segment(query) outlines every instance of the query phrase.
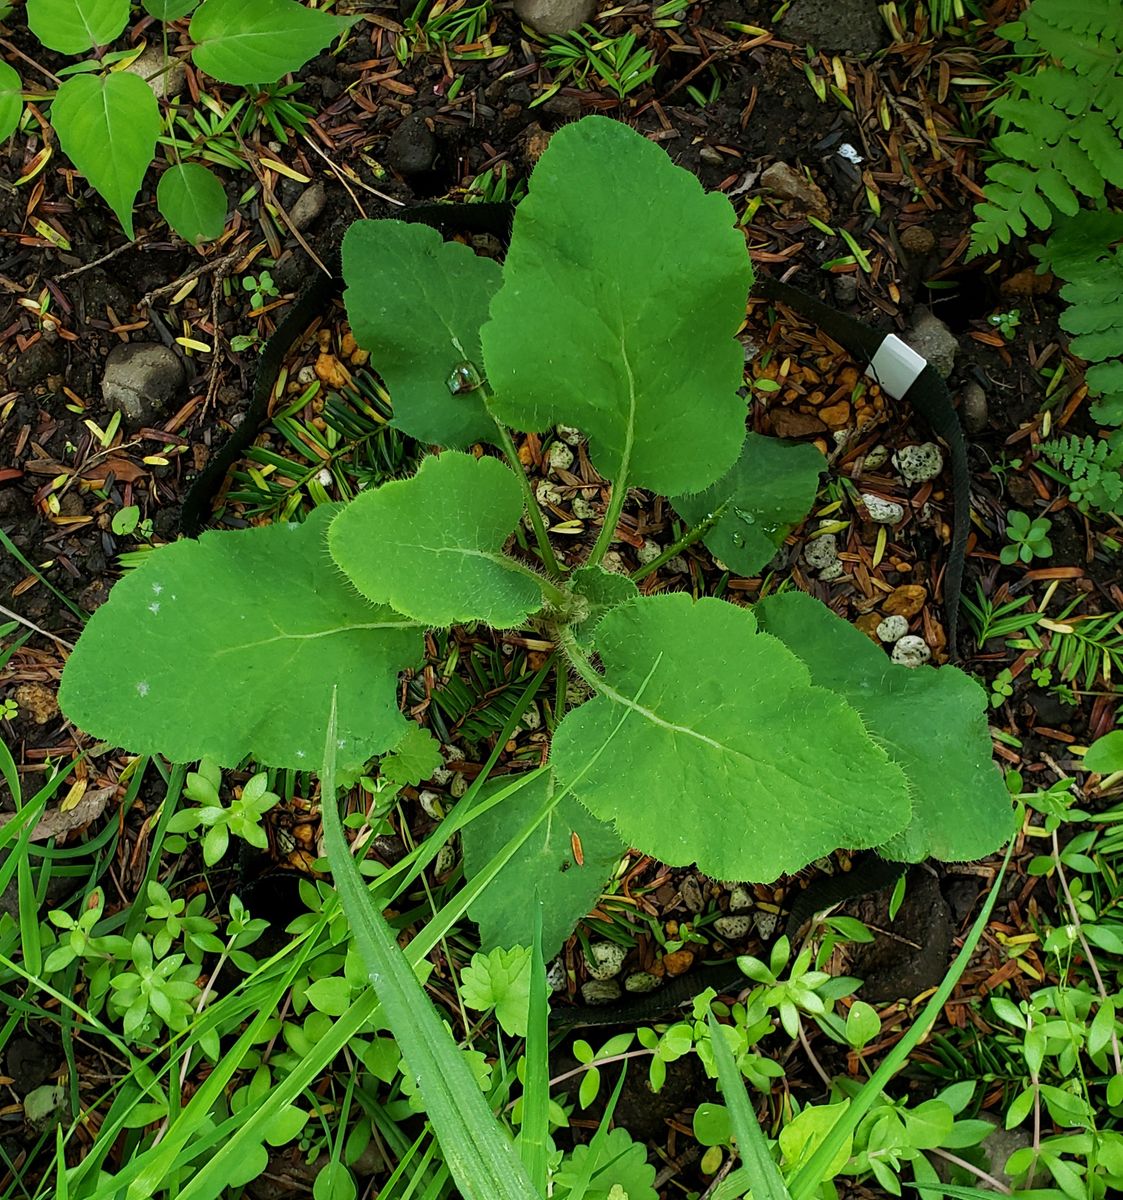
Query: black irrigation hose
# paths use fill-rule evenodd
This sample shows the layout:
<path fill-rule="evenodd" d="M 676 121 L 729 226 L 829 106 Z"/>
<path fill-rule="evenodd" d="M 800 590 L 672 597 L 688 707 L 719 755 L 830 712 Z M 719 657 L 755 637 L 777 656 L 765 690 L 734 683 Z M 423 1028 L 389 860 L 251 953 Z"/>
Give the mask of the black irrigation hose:
<path fill-rule="evenodd" d="M 653 1020 L 691 1002 L 695 996 L 708 987 L 721 994 L 739 990 L 746 985 L 746 977 L 740 970 L 735 959 L 728 959 L 674 978 L 657 990 L 630 1000 L 603 1005 L 554 1008 L 550 1014 L 551 1030 L 558 1031 L 586 1027 L 617 1025 L 634 1025 Z M 848 873 L 820 877 L 797 895 L 782 930 L 793 943 L 800 930 L 817 912 L 895 884 L 908 869 L 909 864 L 887 860 L 872 852 L 863 856 Z"/>

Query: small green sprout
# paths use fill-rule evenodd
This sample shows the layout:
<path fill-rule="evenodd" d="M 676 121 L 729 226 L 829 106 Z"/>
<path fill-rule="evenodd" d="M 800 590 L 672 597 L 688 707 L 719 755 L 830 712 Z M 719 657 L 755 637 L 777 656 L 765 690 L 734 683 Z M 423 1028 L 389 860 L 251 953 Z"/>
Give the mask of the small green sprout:
<path fill-rule="evenodd" d="M 1035 558 L 1047 558 L 1052 555 L 1053 549 L 1048 537 L 1052 522 L 1044 517 L 1032 518 L 1023 512 L 1015 510 L 1009 513 L 1005 532 L 1011 543 L 1001 549 L 999 558 L 1002 564 L 1009 566 L 1019 561 L 1028 564 Z"/>
<path fill-rule="evenodd" d="M 1013 695 L 1013 678 L 1010 669 L 1003 669 L 991 683 L 990 706 L 995 709 L 1000 707 Z"/>
<path fill-rule="evenodd" d="M 278 296 L 279 291 L 269 271 L 263 269 L 256 278 L 249 274 L 242 279 L 242 288 L 250 293 L 251 309 L 256 310 L 262 308 L 267 298 Z"/>
<path fill-rule="evenodd" d="M 1020 324 L 1021 310 L 1014 308 L 1007 311 L 993 314 L 988 318 L 988 324 L 999 330 L 1007 341 L 1012 341 Z"/>

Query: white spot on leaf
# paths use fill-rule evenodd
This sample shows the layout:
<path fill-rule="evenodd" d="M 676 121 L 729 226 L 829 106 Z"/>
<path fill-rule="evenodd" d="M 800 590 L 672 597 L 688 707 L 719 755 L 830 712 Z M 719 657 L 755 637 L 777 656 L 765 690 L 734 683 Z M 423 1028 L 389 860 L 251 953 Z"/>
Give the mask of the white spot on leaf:
<path fill-rule="evenodd" d="M 148 610 L 154 614 L 156 614 L 160 611 L 160 602 L 155 601 L 148 605 Z"/>
<path fill-rule="evenodd" d="M 158 595 L 162 593 L 163 589 L 163 584 L 156 582 L 152 582 L 152 590 L 154 594 Z"/>
<path fill-rule="evenodd" d="M 137 694 L 142 698 L 148 695 L 150 688 L 149 682 L 141 681 L 136 684 Z"/>

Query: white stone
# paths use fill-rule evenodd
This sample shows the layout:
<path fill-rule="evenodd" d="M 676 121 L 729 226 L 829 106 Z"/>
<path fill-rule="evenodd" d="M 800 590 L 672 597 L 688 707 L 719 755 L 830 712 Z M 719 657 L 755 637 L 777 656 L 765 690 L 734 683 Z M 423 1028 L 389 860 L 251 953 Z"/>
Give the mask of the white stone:
<path fill-rule="evenodd" d="M 651 992 L 662 986 L 663 980 L 647 972 L 635 972 L 625 977 L 624 987 L 627 992 L 635 994 L 643 994 Z"/>
<path fill-rule="evenodd" d="M 689 574 L 689 566 L 684 556 L 680 555 L 675 555 L 666 562 L 663 569 L 670 574 Z"/>
<path fill-rule="evenodd" d="M 558 470 L 567 470 L 572 466 L 575 456 L 573 450 L 561 440 L 551 444 L 548 453 L 548 457 L 551 469 Z"/>
<path fill-rule="evenodd" d="M 627 952 L 626 947 L 614 942 L 600 941 L 589 944 L 590 955 L 585 956 L 586 967 L 591 979 L 603 981 L 614 978 L 620 971 Z"/>
<path fill-rule="evenodd" d="M 609 550 L 605 555 L 602 561 L 602 565 L 605 570 L 609 572 L 624 575 L 629 574 L 629 571 L 620 552 L 612 550 Z"/>
<path fill-rule="evenodd" d="M 745 911 L 754 907 L 755 903 L 755 898 L 752 892 L 742 884 L 737 884 L 731 891 L 729 904 L 730 912 L 735 913 Z"/>
<path fill-rule="evenodd" d="M 656 559 L 663 552 L 658 543 L 650 539 L 646 539 L 641 547 L 640 546 L 636 552 L 637 561 L 642 565 L 646 565 Z"/>
<path fill-rule="evenodd" d="M 895 643 L 908 634 L 908 620 L 903 616 L 895 614 L 883 619 L 876 628 L 877 637 L 884 643 Z"/>
<path fill-rule="evenodd" d="M 822 581 L 827 582 L 833 581 L 842 577 L 844 573 L 844 568 L 842 562 L 837 560 L 830 564 L 819 572 L 819 577 Z"/>
<path fill-rule="evenodd" d="M 538 502 L 545 506 L 553 505 L 560 506 L 563 499 L 561 490 L 557 485 L 547 480 L 540 480 L 536 486 L 535 493 Z"/>
<path fill-rule="evenodd" d="M 566 989 L 566 969 L 563 959 L 559 956 L 550 963 L 546 970 L 546 980 L 552 992 L 556 993 Z"/>
<path fill-rule="evenodd" d="M 532 703 L 528 708 L 521 719 L 521 726 L 530 732 L 541 728 L 542 721 L 541 714 L 537 704 Z"/>
<path fill-rule="evenodd" d="M 595 510 L 591 502 L 578 492 L 574 497 L 571 503 L 571 510 L 574 517 L 580 520 L 586 520 L 590 519 L 594 516 Z"/>
<path fill-rule="evenodd" d="M 807 542 L 803 550 L 803 557 L 808 566 L 815 570 L 823 570 L 828 568 L 839 561 L 836 536 L 832 534 L 826 534 L 814 538 Z"/>
<path fill-rule="evenodd" d="M 714 923 L 714 928 L 722 937 L 732 941 L 741 939 L 747 935 L 752 926 L 752 917 L 743 914 L 726 916 L 717 919 Z"/>
<path fill-rule="evenodd" d="M 913 668 L 923 665 L 931 660 L 931 650 L 921 637 L 913 635 L 902 636 L 895 644 L 891 656 L 894 662 Z"/>
<path fill-rule="evenodd" d="M 439 793 L 429 790 L 422 790 L 418 796 L 418 800 L 423 810 L 431 819 L 439 821 L 445 816 Z"/>
<path fill-rule="evenodd" d="M 179 94 L 184 87 L 186 74 L 184 63 L 178 57 L 170 56 L 166 61 L 161 44 L 153 43 L 145 48 L 135 61 L 123 69 L 145 81 L 158 99 L 162 99 Z"/>
<path fill-rule="evenodd" d="M 574 427 L 559 424 L 556 428 L 557 437 L 571 446 L 576 446 L 580 443 L 582 436 L 580 430 Z"/>
<path fill-rule="evenodd" d="M 622 993 L 620 986 L 615 980 L 599 980 L 593 979 L 584 983 L 581 987 L 581 994 L 584 1001 L 591 1006 L 610 1004 L 620 999 Z"/>
<path fill-rule="evenodd" d="M 862 493 L 862 499 L 871 521 L 879 524 L 896 525 L 904 519 L 905 511 L 902 505 L 896 502 L 888 500 L 871 493 Z"/>
<path fill-rule="evenodd" d="M 865 456 L 863 464 L 863 469 L 873 471 L 884 465 L 889 459 L 890 452 L 888 447 L 884 445 L 877 445 L 870 450 Z"/>
<path fill-rule="evenodd" d="M 938 476 L 943 468 L 943 455 L 936 443 L 928 442 L 922 444 L 903 447 L 893 455 L 893 462 L 905 482 L 911 485 L 926 482 Z"/>

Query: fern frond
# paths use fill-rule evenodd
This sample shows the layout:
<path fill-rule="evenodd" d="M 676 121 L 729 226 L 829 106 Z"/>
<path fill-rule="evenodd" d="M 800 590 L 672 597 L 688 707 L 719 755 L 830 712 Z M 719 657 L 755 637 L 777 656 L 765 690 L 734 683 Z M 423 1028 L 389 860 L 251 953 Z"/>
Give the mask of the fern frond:
<path fill-rule="evenodd" d="M 1097 512 L 1123 515 L 1123 443 L 1116 440 L 1098 440 L 1090 436 L 1081 437 L 1069 435 L 1042 444 L 1041 451 L 1057 467 L 1066 474 L 1070 500 L 1083 512 Z"/>
<path fill-rule="evenodd" d="M 1072 216 L 1080 209 L 1078 194 L 1098 203 L 1104 199 L 1106 185 L 1123 186 L 1123 0 L 1034 0 L 1020 20 L 1001 27 L 999 33 L 1015 42 L 1017 55 L 1035 63 L 1012 81 L 1010 93 L 996 101 L 991 109 L 1007 128 L 994 139 L 994 146 L 1005 159 L 988 168 L 983 201 L 976 206 L 969 256 L 992 251 L 1015 236 L 1024 237 L 1028 221 L 1042 229 L 1051 228 L 1057 212 Z"/>

